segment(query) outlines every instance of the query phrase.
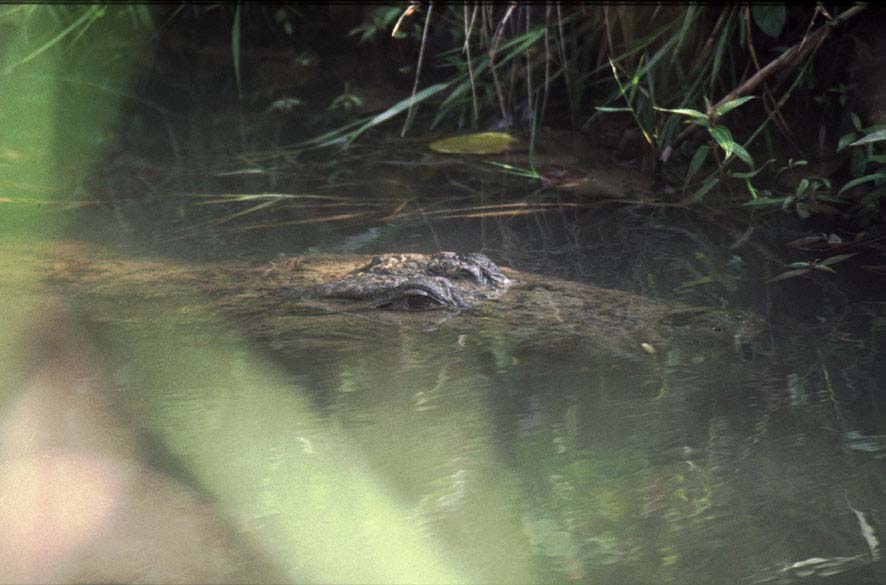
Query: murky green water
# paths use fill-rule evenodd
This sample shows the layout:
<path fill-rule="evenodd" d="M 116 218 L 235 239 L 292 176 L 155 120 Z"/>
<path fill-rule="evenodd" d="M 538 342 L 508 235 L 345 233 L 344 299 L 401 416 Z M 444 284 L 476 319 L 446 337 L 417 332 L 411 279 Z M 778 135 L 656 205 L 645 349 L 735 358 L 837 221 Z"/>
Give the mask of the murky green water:
<path fill-rule="evenodd" d="M 346 151 L 300 152 L 287 146 L 326 130 L 324 111 L 349 77 L 330 70 L 329 96 L 298 92 L 301 108 L 279 117 L 260 100 L 236 98 L 228 61 L 202 66 L 183 49 L 167 50 L 129 87 L 130 62 L 151 56 L 96 31 L 111 24 L 84 20 L 72 39 L 25 34 L 35 22 L 8 26 L 5 51 L 21 62 L 7 69 L 0 205 L 0 583 L 588 583 L 604 585 L 811 583 L 870 585 L 886 583 L 883 544 L 886 521 L 886 306 L 878 283 L 851 282 L 844 271 L 769 283 L 792 259 L 784 243 L 816 227 L 757 217 L 750 232 L 743 213 L 650 207 L 620 181 L 632 172 L 606 166 L 610 153 L 578 136 L 538 128 L 532 162 L 525 151 L 500 160 L 519 167 L 581 164 L 586 194 L 548 192 L 479 158 L 431 154 L 427 137 L 385 140 L 380 126 L 366 132 Z M 434 251 L 482 252 L 501 265 L 582 285 L 620 289 L 664 303 L 685 302 L 722 311 L 757 311 L 769 329 L 745 348 L 721 347 L 702 338 L 670 347 L 621 334 L 617 321 L 595 331 L 588 316 L 609 308 L 587 287 L 586 313 L 557 319 L 557 286 L 546 297 L 555 326 L 495 318 L 496 305 L 454 315 L 434 314 L 422 326 L 362 313 L 333 317 L 292 310 L 223 277 L 195 283 L 193 273 L 245 263 L 270 269 L 294 254 Z M 391 105 L 403 99 L 393 87 L 379 87 Z M 225 48 L 237 39 L 225 24 Z M 62 21 L 47 11 L 49 29 Z M 345 58 L 364 68 L 362 54 Z"/>
<path fill-rule="evenodd" d="M 822 303 L 818 327 L 789 322 L 792 315 L 772 314 L 771 329 L 748 351 L 679 351 L 631 356 L 543 330 L 536 336 L 485 327 L 471 311 L 449 318 L 444 326 L 402 327 L 361 316 L 287 336 L 243 338 L 235 318 L 197 316 L 183 308 L 187 290 L 152 300 L 123 298 L 110 302 L 95 285 L 73 294 L 62 317 L 87 331 L 108 381 L 90 390 L 128 415 L 128 427 L 151 439 L 135 453 L 153 469 L 210 498 L 214 510 L 235 528 L 236 536 L 298 582 L 572 582 L 618 584 L 663 583 L 881 583 L 886 579 L 880 543 L 886 502 L 882 344 L 875 329 L 854 329 L 851 321 L 836 321 Z M 736 236 L 683 216 L 566 206 L 524 216 L 438 219 L 428 211 L 501 202 L 502 194 L 431 200 L 446 185 L 439 183 L 418 197 L 423 213 L 389 220 L 358 219 L 340 227 L 316 222 L 249 231 L 218 225 L 189 234 L 169 220 L 157 223 L 133 202 L 82 214 L 80 238 L 140 242 L 154 260 L 245 259 L 256 263 L 303 252 L 482 251 L 504 265 L 594 285 L 621 288 L 658 298 L 763 312 L 795 302 L 782 291 L 767 289 L 760 260 L 752 251 L 727 249 Z M 85 418 L 90 432 L 106 444 L 101 419 Z M 181 200 L 182 223 L 193 222 L 193 200 Z M 303 212 L 292 209 L 267 215 L 291 221 Z"/>

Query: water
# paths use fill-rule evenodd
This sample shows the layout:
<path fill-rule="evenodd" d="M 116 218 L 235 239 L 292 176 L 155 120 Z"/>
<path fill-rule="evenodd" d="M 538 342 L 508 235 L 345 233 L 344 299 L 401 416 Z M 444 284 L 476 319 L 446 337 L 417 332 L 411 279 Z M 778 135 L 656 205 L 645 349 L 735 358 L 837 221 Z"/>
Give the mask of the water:
<path fill-rule="evenodd" d="M 886 502 L 882 335 L 862 304 L 843 305 L 800 286 L 765 285 L 767 271 L 778 270 L 748 245 L 730 250 L 743 229 L 695 215 L 607 205 L 544 194 L 463 168 L 411 182 L 412 170 L 373 174 L 371 160 L 350 186 L 325 190 L 345 199 L 285 202 L 233 218 L 255 202 L 196 205 L 194 198 L 134 199 L 80 212 L 77 230 L 61 246 L 88 239 L 126 254 L 134 264 L 99 274 L 64 263 L 69 281 L 44 301 L 51 324 L 31 333 L 35 342 L 53 335 L 60 349 L 43 362 L 47 375 L 6 401 L 4 422 L 7 454 L 90 458 L 115 471 L 125 461 L 140 460 L 136 475 L 160 486 L 150 505 L 205 527 L 207 549 L 234 566 L 268 563 L 298 582 L 790 583 L 807 581 L 854 584 L 886 582 L 881 543 Z M 723 309 L 748 309 L 768 315 L 770 329 L 749 352 L 686 347 L 661 354 L 629 356 L 560 331 L 507 330 L 469 312 L 420 328 L 358 315 L 345 320 L 289 314 L 291 329 L 261 329 L 262 315 L 222 311 L 199 290 L 163 282 L 162 273 L 144 270 L 144 261 L 182 270 L 213 263 L 279 261 L 279 254 L 449 251 L 486 253 L 502 265 L 585 284 L 630 290 L 666 302 L 681 301 Z M 54 559 L 60 578 L 135 579 L 120 550 L 101 541 L 87 554 Z M 184 555 L 158 537 L 136 544 L 168 572 L 145 569 L 148 581 L 171 575 L 237 581 L 239 569 L 191 568 L 201 548 Z M 144 492 L 129 488 L 109 497 L 124 510 L 118 520 L 121 541 L 147 502 Z M 505 210 L 516 200 L 530 206 L 526 215 L 466 216 Z M 306 192 L 303 185 L 284 176 L 275 178 L 278 192 Z M 22 292 L 13 278 L 2 293 L 8 302 Z M 246 184 L 244 191 L 263 192 L 269 185 Z M 43 273 L 46 261 L 24 254 Z M 70 528 L 78 547 L 86 537 Z M 88 573 L 100 564 L 111 573 Z M 767 243 L 761 231 L 751 241 Z"/>

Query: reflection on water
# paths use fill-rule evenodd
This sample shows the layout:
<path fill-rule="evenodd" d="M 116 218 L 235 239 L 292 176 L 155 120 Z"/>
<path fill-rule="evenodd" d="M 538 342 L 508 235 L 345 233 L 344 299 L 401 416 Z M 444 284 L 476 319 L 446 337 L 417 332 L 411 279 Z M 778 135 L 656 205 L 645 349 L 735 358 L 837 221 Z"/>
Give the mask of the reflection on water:
<path fill-rule="evenodd" d="M 500 327 L 492 309 L 468 311 L 431 326 L 411 327 L 360 315 L 338 320 L 299 314 L 288 315 L 292 328 L 264 336 L 244 321 L 219 319 L 195 290 L 177 281 L 164 286 L 133 268 L 124 273 L 132 292 L 143 286 L 144 297 L 120 294 L 80 265 L 81 287 L 47 290 L 68 295 L 68 312 L 53 312 L 52 325 L 24 334 L 40 345 L 54 327 L 69 329 L 52 337 L 55 350 L 23 357 L 31 372 L 3 404 L 3 494 L 7 524 L 2 537 L 30 555 L 4 559 L 4 580 L 276 581 L 278 571 L 299 582 L 358 582 L 790 583 L 815 578 L 831 583 L 876 583 L 884 581 L 881 543 L 884 508 L 882 400 L 874 398 L 883 379 L 876 353 L 845 366 L 840 343 L 821 338 L 818 353 L 782 342 L 746 353 L 692 343 L 628 356 L 613 336 L 611 345 L 582 342 L 582 328 Z M 521 232 L 521 247 L 502 236 L 528 228 L 515 221 L 484 241 L 489 254 L 531 265 L 532 232 Z M 540 270 L 582 278 L 588 269 L 620 262 L 574 248 L 561 265 L 547 264 Z M 348 246 L 396 246 L 413 250 L 421 226 L 399 227 L 397 245 L 382 228 Z M 438 234 L 444 247 L 457 248 L 455 232 Z M 24 493 L 43 493 L 40 504 L 14 500 Z M 641 290 L 677 288 L 647 279 Z M 21 293 L 6 286 L 4 298 Z"/>

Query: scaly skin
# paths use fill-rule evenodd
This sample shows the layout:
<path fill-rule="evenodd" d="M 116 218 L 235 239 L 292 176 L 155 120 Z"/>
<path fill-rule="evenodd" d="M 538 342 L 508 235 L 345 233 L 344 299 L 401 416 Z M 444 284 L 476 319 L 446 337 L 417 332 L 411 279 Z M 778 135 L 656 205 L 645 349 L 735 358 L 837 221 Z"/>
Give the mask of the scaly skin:
<path fill-rule="evenodd" d="M 292 257 L 284 261 L 256 265 L 233 261 L 192 266 L 181 262 L 122 258 L 92 246 L 68 245 L 54 249 L 44 269 L 51 282 L 66 285 L 69 293 L 89 295 L 89 304 L 96 305 L 107 299 L 125 299 L 124 310 L 142 310 L 147 302 L 178 304 L 181 316 L 220 312 L 229 316 L 248 334 L 265 339 L 320 339 L 322 333 L 360 330 L 362 335 L 387 336 L 393 328 L 420 330 L 441 327 L 456 329 L 459 334 L 471 332 L 507 336 L 518 340 L 574 338 L 600 355 L 613 352 L 621 356 L 648 357 L 649 346 L 658 351 L 680 346 L 700 352 L 730 350 L 751 341 L 766 328 L 763 317 L 746 311 L 716 309 L 654 299 L 630 293 L 500 268 L 479 255 L 407 254 L 381 256 L 316 254 Z M 444 307 L 444 317 L 460 310 L 463 314 L 442 320 L 423 311 L 396 310 L 415 308 L 415 304 Z M 476 272 L 469 277 L 456 274 L 459 270 Z"/>
<path fill-rule="evenodd" d="M 468 309 L 478 302 L 499 298 L 512 282 L 487 257 L 480 254 L 458 255 L 450 251 L 430 255 L 416 254 L 387 254 L 374 257 L 368 265 L 353 271 L 342 279 L 309 288 L 304 297 L 349 299 L 357 301 L 368 301 L 370 307 L 400 310 L 422 310 L 435 308 Z"/>

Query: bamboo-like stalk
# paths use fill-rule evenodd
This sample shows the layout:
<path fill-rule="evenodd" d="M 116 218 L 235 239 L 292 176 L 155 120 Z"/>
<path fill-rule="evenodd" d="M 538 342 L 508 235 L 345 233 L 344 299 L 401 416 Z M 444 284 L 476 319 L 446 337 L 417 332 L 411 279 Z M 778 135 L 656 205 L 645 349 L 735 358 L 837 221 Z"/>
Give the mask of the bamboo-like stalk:
<path fill-rule="evenodd" d="M 556 2 L 558 30 L 559 32 L 559 44 L 561 56 L 562 70 L 566 87 L 567 95 L 570 105 L 570 118 L 574 121 L 576 112 L 573 94 L 573 87 L 568 68 L 568 64 L 565 47 L 565 36 L 561 4 Z"/>
<path fill-rule="evenodd" d="M 468 6 L 466 2 L 464 9 L 465 41 L 463 51 L 466 55 L 470 86 L 471 88 L 472 102 L 475 122 L 479 122 L 479 105 L 475 79 L 473 70 L 472 57 L 470 47 L 470 39 L 474 26 L 479 7 L 475 5 L 471 14 L 470 23 L 468 23 Z"/>
<path fill-rule="evenodd" d="M 542 120 L 546 111 L 550 84 L 550 64 L 551 60 L 549 30 L 549 26 L 551 14 L 551 6 L 549 3 L 546 7 L 545 17 L 544 38 L 545 69 L 544 86 L 544 90 L 541 109 L 538 117 Z"/>
<path fill-rule="evenodd" d="M 502 20 L 499 24 L 493 38 L 492 44 L 488 53 L 490 62 L 489 66 L 492 74 L 494 85 L 501 110 L 502 118 L 505 127 L 509 126 L 507 119 L 507 111 L 504 97 L 498 75 L 495 69 L 495 55 L 504 30 L 505 26 L 516 8 L 516 3 L 511 3 Z"/>
<path fill-rule="evenodd" d="M 527 98 L 527 103 L 528 111 L 533 113 L 533 117 L 535 114 L 535 110 L 533 102 L 533 89 L 532 62 L 530 49 L 528 47 L 525 53 L 526 63 L 526 76 Z M 525 29 L 528 36 L 531 30 L 531 21 L 530 6 L 526 6 L 525 25 Z"/>
<path fill-rule="evenodd" d="M 415 78 L 410 101 L 406 117 L 403 128 L 399 137 L 403 138 L 408 130 L 414 116 L 414 102 L 420 81 L 420 77 L 423 65 L 430 20 L 433 12 L 433 4 L 429 3 L 426 17 L 424 25 L 421 43 L 416 70 Z"/>

